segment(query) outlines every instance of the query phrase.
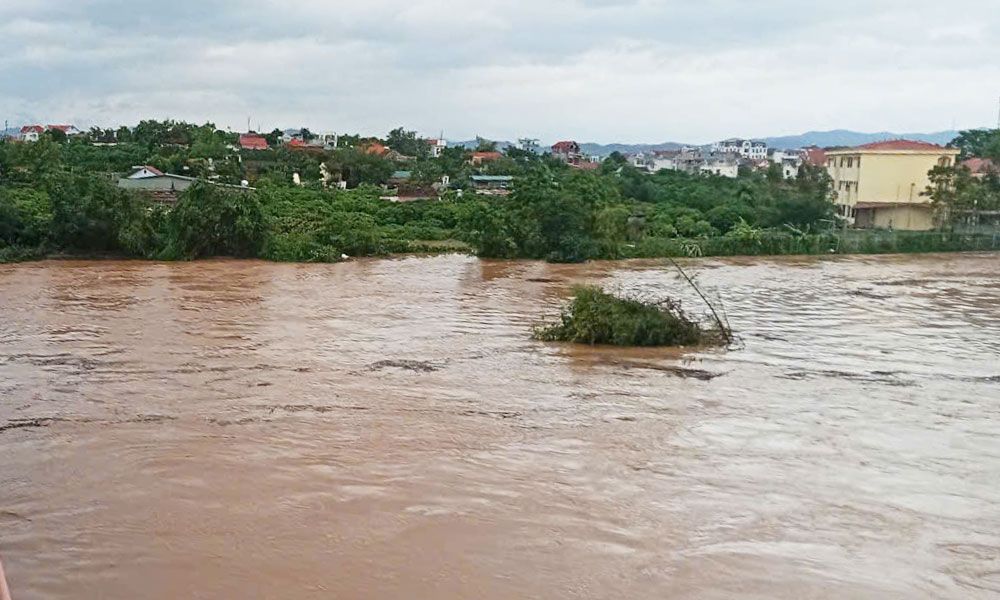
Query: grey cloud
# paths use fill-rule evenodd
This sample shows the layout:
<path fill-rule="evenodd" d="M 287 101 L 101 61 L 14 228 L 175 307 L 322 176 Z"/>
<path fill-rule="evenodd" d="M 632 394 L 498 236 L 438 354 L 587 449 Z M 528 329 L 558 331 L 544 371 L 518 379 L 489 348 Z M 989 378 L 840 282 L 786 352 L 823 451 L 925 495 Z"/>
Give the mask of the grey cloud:
<path fill-rule="evenodd" d="M 671 138 L 699 141 L 730 134 L 749 135 L 841 126 L 876 129 L 916 129 L 978 124 L 990 114 L 984 108 L 995 101 L 989 83 L 999 80 L 1000 17 L 992 10 L 992 0 L 974 0 L 962 11 L 932 3 L 895 0 L 803 4 L 799 1 L 777 0 L 766 4 L 721 0 L 686 2 L 643 0 L 511 0 L 497 4 L 447 0 L 288 1 L 284 0 L 176 0 L 167 6 L 147 0 L 4 0 L 0 5 L 0 112 L 32 119 L 110 124 L 148 116 L 172 116 L 241 126 L 249 113 L 270 123 L 380 132 L 400 123 L 431 133 L 443 128 L 459 138 L 477 133 L 509 138 L 526 132 L 539 136 L 658 141 Z"/>

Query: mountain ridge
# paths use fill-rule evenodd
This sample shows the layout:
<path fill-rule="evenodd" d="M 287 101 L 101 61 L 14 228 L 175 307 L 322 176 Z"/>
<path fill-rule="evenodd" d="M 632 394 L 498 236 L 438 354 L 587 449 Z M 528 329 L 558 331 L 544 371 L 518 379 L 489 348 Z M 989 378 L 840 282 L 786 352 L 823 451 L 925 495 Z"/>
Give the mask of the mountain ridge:
<path fill-rule="evenodd" d="M 958 135 L 959 131 L 949 130 L 927 133 L 898 133 L 887 131 L 866 133 L 843 129 L 826 131 L 811 131 L 795 135 L 760 137 L 747 138 L 766 142 L 769 148 L 788 150 L 810 146 L 831 147 L 855 146 L 875 142 L 896 139 L 908 139 L 945 145 L 949 143 Z M 686 147 L 706 147 L 712 144 L 699 144 L 668 141 L 659 143 L 639 143 L 635 144 L 616 142 L 604 144 L 592 142 L 580 143 L 583 154 L 599 156 L 607 156 L 616 151 L 625 154 L 670 150 L 676 150 Z M 450 143 L 449 145 L 470 148 L 475 148 L 478 141 L 470 140 Z M 516 143 L 509 141 L 497 141 L 497 148 L 502 150 L 509 146 L 516 146 Z"/>

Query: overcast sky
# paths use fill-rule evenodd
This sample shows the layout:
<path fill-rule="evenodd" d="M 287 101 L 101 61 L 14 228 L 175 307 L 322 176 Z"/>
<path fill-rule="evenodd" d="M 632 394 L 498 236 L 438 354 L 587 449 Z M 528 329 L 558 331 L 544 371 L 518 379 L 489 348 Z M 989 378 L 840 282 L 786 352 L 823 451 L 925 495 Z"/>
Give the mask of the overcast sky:
<path fill-rule="evenodd" d="M 920 0 L 837 0 L 833 2 L 712 0 L 173 0 L 0 0 L 0 122 L 73 122 L 81 126 L 131 124 L 142 118 L 177 118 L 245 130 L 248 117 L 266 129 L 304 125 L 312 129 L 381 134 L 398 125 L 456 140 L 479 135 L 500 140 L 528 135 L 547 141 L 564 138 L 603 142 L 707 142 L 721 137 L 777 135 L 838 128 L 872 131 L 920 132 L 994 125 L 1000 96 L 1000 13 L 995 0 L 944 2 Z"/>

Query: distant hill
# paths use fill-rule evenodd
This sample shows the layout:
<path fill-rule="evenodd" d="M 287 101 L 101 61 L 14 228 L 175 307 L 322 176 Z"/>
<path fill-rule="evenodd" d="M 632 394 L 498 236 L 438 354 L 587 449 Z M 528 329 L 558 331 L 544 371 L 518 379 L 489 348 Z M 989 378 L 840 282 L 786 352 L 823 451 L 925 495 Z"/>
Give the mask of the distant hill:
<path fill-rule="evenodd" d="M 619 152 L 623 154 L 630 154 L 646 152 L 678 150 L 686 146 L 692 145 L 673 142 L 665 142 L 656 144 L 632 144 L 614 143 L 608 144 L 586 143 L 581 143 L 581 149 L 584 154 L 600 156 L 607 156 L 615 152 Z"/>
<path fill-rule="evenodd" d="M 945 131 L 930 133 L 906 133 L 882 132 L 868 133 L 845 130 L 812 131 L 798 135 L 756 138 L 767 143 L 769 147 L 779 149 L 796 149 L 808 146 L 830 147 L 855 146 L 873 142 L 895 139 L 908 139 L 929 142 L 944 145 L 949 143 L 958 135 L 959 131 Z M 667 142 L 652 144 L 604 143 L 581 143 L 581 150 L 588 155 L 605 157 L 614 152 L 630 154 L 667 150 L 677 150 L 683 147 L 702 147 L 706 144 L 688 144 L 677 142 Z M 449 143 L 453 146 L 461 146 L 474 149 L 478 143 L 474 140 Z M 498 141 L 498 147 L 501 151 L 517 144 L 509 141 Z M 539 148 L 543 151 L 547 150 L 548 146 L 543 143 Z"/>
<path fill-rule="evenodd" d="M 795 149 L 807 146 L 833 147 L 838 146 L 855 146 L 880 141 L 895 139 L 908 139 L 933 143 L 944 145 L 949 143 L 958 135 L 959 131 L 944 131 L 932 133 L 898 133 L 888 132 L 864 133 L 847 130 L 835 130 L 823 132 L 812 131 L 799 135 L 761 138 L 767 143 L 769 147 L 781 149 Z"/>

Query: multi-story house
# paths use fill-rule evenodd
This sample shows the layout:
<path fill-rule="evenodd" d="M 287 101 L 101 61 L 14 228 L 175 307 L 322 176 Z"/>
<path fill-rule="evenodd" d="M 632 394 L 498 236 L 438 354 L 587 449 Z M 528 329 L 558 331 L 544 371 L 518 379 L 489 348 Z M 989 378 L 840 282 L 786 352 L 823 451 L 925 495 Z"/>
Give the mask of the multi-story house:
<path fill-rule="evenodd" d="M 930 185 L 929 172 L 936 166 L 950 167 L 954 165 L 961 150 L 918 141 L 894 140 L 872 143 L 848 149 L 827 151 L 827 168 L 833 182 L 838 214 L 857 227 L 908 230 L 931 230 L 936 224 L 930 198 L 924 194 Z"/>
<path fill-rule="evenodd" d="M 793 179 L 797 177 L 801 166 L 804 161 L 801 151 L 787 151 L 773 150 L 770 157 L 770 162 L 779 166 L 782 170 L 782 174 L 785 179 Z"/>
<path fill-rule="evenodd" d="M 570 164 L 577 164 L 584 161 L 584 157 L 579 144 L 574 141 L 561 141 L 551 146 L 551 152 L 553 157 Z"/>
<path fill-rule="evenodd" d="M 766 142 L 735 138 L 731 138 L 713 144 L 712 151 L 719 154 L 737 154 L 746 159 L 755 160 L 766 159 L 768 154 L 768 147 Z"/>
<path fill-rule="evenodd" d="M 432 158 L 439 158 L 448 146 L 447 140 L 442 139 L 428 139 L 426 141 L 430 149 L 429 151 Z"/>

